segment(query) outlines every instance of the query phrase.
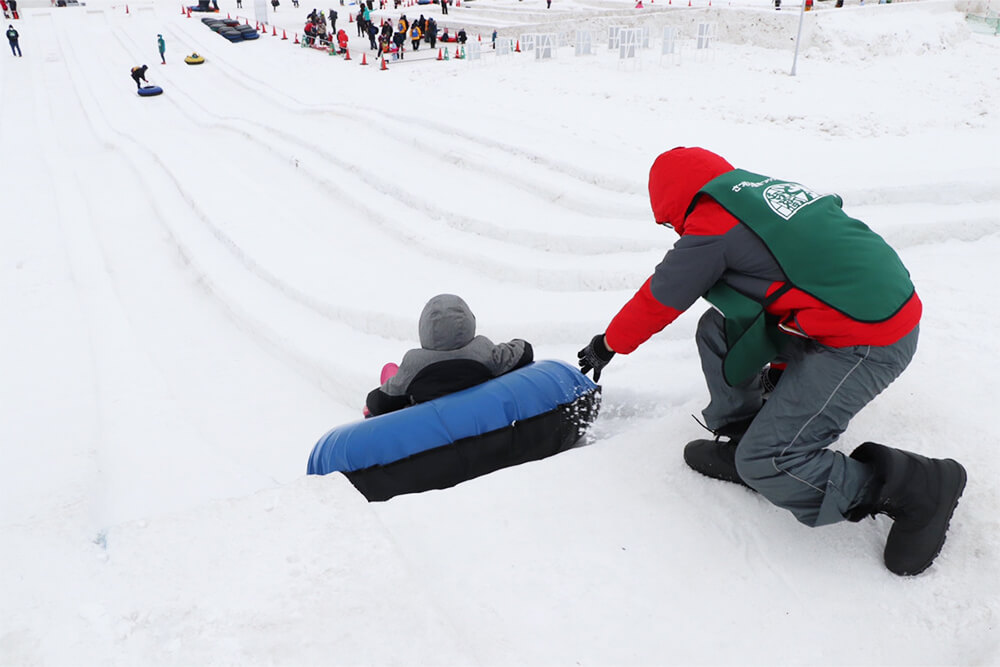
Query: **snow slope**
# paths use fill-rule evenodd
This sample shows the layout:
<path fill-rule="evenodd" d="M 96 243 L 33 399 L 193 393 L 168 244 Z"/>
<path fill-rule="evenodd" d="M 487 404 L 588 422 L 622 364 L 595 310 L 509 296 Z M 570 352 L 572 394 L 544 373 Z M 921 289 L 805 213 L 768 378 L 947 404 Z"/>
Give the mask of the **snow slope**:
<path fill-rule="evenodd" d="M 1 57 L 0 301 L 7 311 L 0 325 L 0 665 L 267 664 L 727 664 L 1000 665 L 1000 460 L 992 388 L 997 371 L 995 258 L 1000 252 L 999 41 L 968 31 L 960 7 L 939 0 L 834 8 L 826 1 L 806 17 L 796 76 L 789 76 L 798 14 L 753 0 L 691 7 L 593 0 L 472 0 L 440 21 L 513 40 L 528 32 L 594 30 L 597 55 L 576 58 L 568 45 L 549 63 L 525 54 L 441 63 L 423 49 L 385 71 L 359 65 L 365 43 L 352 34 L 351 62 L 291 44 L 311 6 L 283 3 L 258 42 L 231 45 L 168 2 L 122 5 L 96 0 L 78 8 L 27 7 L 19 24 L 24 58 Z M 847 451 L 869 439 L 963 462 L 971 477 L 942 554 L 927 574 L 900 580 L 880 564 L 888 518 L 811 530 L 744 489 L 698 477 L 680 459 L 683 443 L 704 433 L 694 421 L 707 399 L 692 338 L 698 307 L 630 356 L 618 356 L 603 374 L 603 412 L 583 446 L 553 458 L 503 471 L 445 490 L 367 504 L 343 478 L 303 476 L 311 445 L 331 426 L 355 419 L 383 364 L 416 344 L 416 319 L 426 299 L 439 292 L 461 293 L 477 314 L 480 332 L 496 340 L 525 336 L 541 358 L 571 359 L 643 282 L 674 238 L 651 223 L 644 182 L 654 156 L 676 145 L 703 145 L 742 167 L 841 193 L 848 208 L 899 248 L 926 306 L 919 353 L 908 371 L 854 421 L 837 446 Z M 607 25 L 650 26 L 654 48 L 624 64 L 605 44 Z M 164 95 L 142 100 L 132 91 L 128 68 L 145 62 Z M 659 57 L 659 37 L 667 24 L 682 30 L 681 58 Z M 706 53 L 692 48 L 695 24 L 716 21 L 720 40 Z M 157 62 L 156 33 L 166 38 L 168 65 Z M 207 58 L 198 68 L 181 63 L 194 50 Z"/>

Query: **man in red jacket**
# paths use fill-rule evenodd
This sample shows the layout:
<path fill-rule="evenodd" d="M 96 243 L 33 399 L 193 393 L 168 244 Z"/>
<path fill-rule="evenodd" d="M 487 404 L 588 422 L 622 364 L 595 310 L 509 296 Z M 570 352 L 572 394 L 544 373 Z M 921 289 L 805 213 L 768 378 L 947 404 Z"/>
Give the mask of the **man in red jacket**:
<path fill-rule="evenodd" d="M 702 415 L 715 440 L 696 440 L 685 446 L 685 462 L 703 475 L 746 485 L 811 527 L 883 513 L 895 519 L 884 552 L 886 567 L 900 575 L 918 574 L 929 566 L 942 548 L 949 522 L 966 482 L 965 468 L 951 459 L 933 459 L 874 443 L 863 443 L 849 457 L 826 448 L 847 428 L 849 420 L 905 370 L 916 349 L 922 307 L 905 267 L 886 241 L 843 211 L 839 196 L 815 192 L 800 184 L 739 170 L 717 155 L 702 148 L 676 148 L 657 157 L 650 171 L 649 194 L 656 222 L 672 228 L 681 236 L 637 293 L 578 355 L 583 372 L 594 371 L 595 381 L 616 353 L 629 354 L 702 297 L 714 305 L 699 321 L 696 340 L 711 400 Z"/>

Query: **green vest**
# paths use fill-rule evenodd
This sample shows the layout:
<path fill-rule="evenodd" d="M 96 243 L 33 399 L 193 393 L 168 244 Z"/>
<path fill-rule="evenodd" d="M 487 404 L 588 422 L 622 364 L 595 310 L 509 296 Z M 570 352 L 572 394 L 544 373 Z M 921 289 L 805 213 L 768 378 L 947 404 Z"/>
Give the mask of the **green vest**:
<path fill-rule="evenodd" d="M 725 380 L 733 386 L 749 379 L 777 355 L 785 338 L 778 329 L 776 318 L 764 312 L 765 307 L 793 286 L 854 320 L 867 323 L 881 322 L 893 317 L 908 301 L 915 291 L 908 272 L 895 252 L 883 239 L 864 224 L 843 212 L 841 198 L 836 195 L 821 195 L 799 184 L 767 177 L 736 169 L 712 180 L 699 191 L 691 206 L 703 195 L 711 197 L 758 236 L 771 253 L 788 279 L 786 285 L 762 303 L 742 294 L 720 281 L 703 296 L 725 314 L 728 349 L 723 365 Z"/>

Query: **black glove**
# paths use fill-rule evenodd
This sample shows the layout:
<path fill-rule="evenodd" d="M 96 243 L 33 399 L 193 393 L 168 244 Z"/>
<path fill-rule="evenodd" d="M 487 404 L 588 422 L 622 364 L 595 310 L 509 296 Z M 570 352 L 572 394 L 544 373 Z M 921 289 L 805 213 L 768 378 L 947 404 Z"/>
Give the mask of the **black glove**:
<path fill-rule="evenodd" d="M 583 349 L 578 352 L 578 362 L 582 373 L 586 374 L 593 368 L 594 374 L 593 378 L 595 382 L 599 381 L 602 369 L 609 363 L 616 353 L 607 346 L 604 338 L 604 334 L 599 334 L 594 336 L 588 345 Z"/>

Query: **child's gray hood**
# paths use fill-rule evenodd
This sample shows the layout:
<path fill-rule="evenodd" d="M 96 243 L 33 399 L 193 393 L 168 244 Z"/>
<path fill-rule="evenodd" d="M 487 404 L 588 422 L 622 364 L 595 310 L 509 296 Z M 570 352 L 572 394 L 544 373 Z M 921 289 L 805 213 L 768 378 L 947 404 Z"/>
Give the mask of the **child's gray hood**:
<path fill-rule="evenodd" d="M 455 295 L 441 293 L 428 301 L 421 314 L 418 328 L 421 347 L 425 349 L 445 351 L 458 349 L 470 343 L 475 336 L 476 326 L 475 316 L 463 299 Z"/>

